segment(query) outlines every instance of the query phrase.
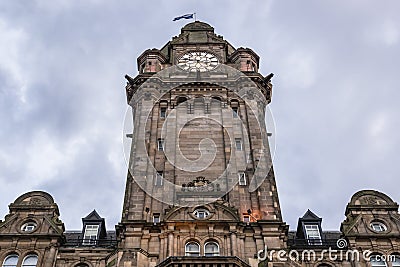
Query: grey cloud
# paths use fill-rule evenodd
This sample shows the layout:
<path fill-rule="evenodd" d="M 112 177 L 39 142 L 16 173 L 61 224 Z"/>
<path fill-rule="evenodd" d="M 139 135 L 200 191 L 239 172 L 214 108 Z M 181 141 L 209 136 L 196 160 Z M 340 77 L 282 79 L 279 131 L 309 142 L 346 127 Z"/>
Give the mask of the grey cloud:
<path fill-rule="evenodd" d="M 136 75 L 136 58 L 144 49 L 163 46 L 187 21 L 171 22 L 174 16 L 196 11 L 199 19 L 208 22 L 233 45 L 252 47 L 261 56 L 261 71 L 265 74 L 275 72 L 272 108 L 277 128 L 276 139 L 275 171 L 284 218 L 294 229 L 298 218 L 309 208 L 324 218 L 324 228 L 337 230 L 343 218 L 345 206 L 354 192 L 366 188 L 379 189 L 399 201 L 400 195 L 395 185 L 399 167 L 396 163 L 399 141 L 397 133 L 399 124 L 398 85 L 400 22 L 396 12 L 400 6 L 396 0 L 377 5 L 374 1 L 353 1 L 340 3 L 333 1 L 254 1 L 250 2 L 214 1 L 197 2 L 193 1 L 117 1 L 3 1 L 0 5 L 0 21 L 8 33 L 19 32 L 22 37 L 11 37 L 9 51 L 17 51 L 16 58 L 6 51 L 1 51 L 0 58 L 6 60 L 0 69 L 0 175 L 2 203 L 0 214 L 7 214 L 7 204 L 24 192 L 36 189 L 48 190 L 56 199 L 68 229 L 80 229 L 80 219 L 95 207 L 106 219 L 109 228 L 116 224 L 120 217 L 126 172 L 122 150 L 122 123 L 126 105 L 124 93 L 124 74 Z M 32 181 L 33 174 L 43 174 L 39 180 Z M 35 169 L 31 166 L 39 160 L 43 161 Z"/>

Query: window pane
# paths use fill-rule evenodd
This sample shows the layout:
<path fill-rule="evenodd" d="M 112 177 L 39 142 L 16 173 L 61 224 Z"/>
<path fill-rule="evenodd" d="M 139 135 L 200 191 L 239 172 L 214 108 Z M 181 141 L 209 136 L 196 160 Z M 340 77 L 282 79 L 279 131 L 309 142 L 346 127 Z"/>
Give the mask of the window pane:
<path fill-rule="evenodd" d="M 386 226 L 383 224 L 379 222 L 375 222 L 371 223 L 371 226 L 373 230 L 377 232 L 381 232 L 386 231 Z"/>
<path fill-rule="evenodd" d="M 193 214 L 196 215 L 194 216 L 200 219 L 203 219 L 207 218 L 210 214 L 208 210 L 204 209 L 199 209 L 195 210 Z"/>
<path fill-rule="evenodd" d="M 308 242 L 311 245 L 322 245 L 322 242 L 318 225 L 305 225 L 306 234 Z"/>
<path fill-rule="evenodd" d="M 392 266 L 395 267 L 400 266 L 400 256 L 398 256 L 396 255 L 393 262 L 392 261 Z"/>
<path fill-rule="evenodd" d="M 18 255 L 14 254 L 7 256 L 5 260 L 4 261 L 2 266 L 5 267 L 16 267 L 18 262 Z"/>
<path fill-rule="evenodd" d="M 219 256 L 219 248 L 217 243 L 213 242 L 210 242 L 205 245 L 205 256 Z"/>
<path fill-rule="evenodd" d="M 163 180 L 163 173 L 162 171 L 158 171 L 156 175 L 156 178 L 154 184 L 156 186 L 162 186 Z"/>
<path fill-rule="evenodd" d="M 383 267 L 381 266 L 385 267 L 387 266 L 385 262 L 386 261 L 383 261 L 381 256 L 379 255 L 375 255 L 370 257 L 371 266 L 374 267 Z"/>
<path fill-rule="evenodd" d="M 246 176 L 244 172 L 240 172 L 238 173 L 239 177 L 239 185 L 246 185 Z"/>
<path fill-rule="evenodd" d="M 320 238 L 320 235 L 319 230 L 317 225 L 306 225 L 305 227 L 308 239 L 309 238 Z"/>
<path fill-rule="evenodd" d="M 164 107 L 163 106 L 160 110 L 160 116 L 161 118 L 165 118 L 166 116 L 166 108 Z"/>
<path fill-rule="evenodd" d="M 242 142 L 240 138 L 236 138 L 235 141 L 236 150 L 240 150 L 238 151 L 242 150 Z"/>
<path fill-rule="evenodd" d="M 164 149 L 164 139 L 158 139 L 158 149 L 159 151 L 163 151 Z"/>
<path fill-rule="evenodd" d="M 25 267 L 32 267 L 36 266 L 38 259 L 37 255 L 29 255 L 27 256 L 26 256 L 23 262 L 22 266 Z"/>
<path fill-rule="evenodd" d="M 21 228 L 22 231 L 25 232 L 30 232 L 34 230 L 35 230 L 36 226 L 36 223 L 32 222 L 30 222 L 23 224 L 23 226 Z"/>
<path fill-rule="evenodd" d="M 86 225 L 85 230 L 83 244 L 95 244 L 98 234 L 99 225 Z"/>
<path fill-rule="evenodd" d="M 191 243 L 186 244 L 185 251 L 186 256 L 200 256 L 200 248 L 198 244 L 194 242 L 189 242 Z"/>
<path fill-rule="evenodd" d="M 153 223 L 159 223 L 160 221 L 160 215 L 158 214 L 154 214 L 153 217 Z"/>
<path fill-rule="evenodd" d="M 233 117 L 236 118 L 238 117 L 238 108 L 237 107 L 233 107 L 232 109 L 233 113 Z"/>

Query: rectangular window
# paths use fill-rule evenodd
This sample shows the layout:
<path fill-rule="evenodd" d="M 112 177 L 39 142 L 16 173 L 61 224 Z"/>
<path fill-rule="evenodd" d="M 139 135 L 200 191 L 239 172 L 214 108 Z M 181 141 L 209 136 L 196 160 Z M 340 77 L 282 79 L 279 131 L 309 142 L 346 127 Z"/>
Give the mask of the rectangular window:
<path fill-rule="evenodd" d="M 160 214 L 158 213 L 154 213 L 153 216 L 153 223 L 155 224 L 160 222 Z"/>
<path fill-rule="evenodd" d="M 322 245 L 321 234 L 320 236 L 319 226 L 317 225 L 305 225 L 306 234 L 308 242 L 311 245 Z"/>
<path fill-rule="evenodd" d="M 86 225 L 83 240 L 83 245 L 92 245 L 96 244 L 97 236 L 98 238 L 98 233 L 99 225 Z"/>
<path fill-rule="evenodd" d="M 162 186 L 163 182 L 163 172 L 161 171 L 157 171 L 155 182 L 155 186 Z"/>
<path fill-rule="evenodd" d="M 242 149 L 242 140 L 239 138 L 235 138 L 235 142 L 236 150 L 241 151 Z"/>
<path fill-rule="evenodd" d="M 158 149 L 159 151 L 163 151 L 164 149 L 164 139 L 160 139 L 162 138 L 158 139 L 157 145 L 158 143 Z"/>
<path fill-rule="evenodd" d="M 161 107 L 160 110 L 160 118 L 166 118 L 166 114 L 167 108 L 165 107 Z"/>
<path fill-rule="evenodd" d="M 232 108 L 233 116 L 234 118 L 238 118 L 238 110 L 239 112 L 238 107 L 234 107 Z"/>
<path fill-rule="evenodd" d="M 243 217 L 243 221 L 247 223 L 250 222 L 250 215 L 244 215 Z"/>
<path fill-rule="evenodd" d="M 246 185 L 247 183 L 246 178 L 246 174 L 243 172 L 239 172 L 238 175 L 239 181 L 239 185 Z"/>

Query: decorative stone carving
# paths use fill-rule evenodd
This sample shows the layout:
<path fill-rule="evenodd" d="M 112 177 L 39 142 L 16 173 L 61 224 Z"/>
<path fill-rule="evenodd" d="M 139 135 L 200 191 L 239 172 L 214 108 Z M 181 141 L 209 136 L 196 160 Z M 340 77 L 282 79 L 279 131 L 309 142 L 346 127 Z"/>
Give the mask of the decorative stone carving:
<path fill-rule="evenodd" d="M 185 192 L 205 192 L 220 191 L 220 185 L 218 184 L 212 184 L 209 180 L 205 179 L 205 177 L 200 176 L 191 182 L 182 185 L 182 191 Z"/>
<path fill-rule="evenodd" d="M 43 202 L 40 198 L 34 197 L 32 197 L 29 202 L 29 205 L 42 205 L 43 203 Z"/>

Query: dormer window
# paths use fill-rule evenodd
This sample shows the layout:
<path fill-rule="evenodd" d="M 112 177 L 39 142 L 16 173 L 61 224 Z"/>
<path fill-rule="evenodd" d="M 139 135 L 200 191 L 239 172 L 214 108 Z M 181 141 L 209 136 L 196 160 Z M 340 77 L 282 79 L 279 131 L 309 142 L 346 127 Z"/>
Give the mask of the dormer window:
<path fill-rule="evenodd" d="M 97 240 L 99 228 L 99 225 L 86 225 L 83 240 L 83 245 L 95 245 Z"/>
<path fill-rule="evenodd" d="M 86 246 L 102 246 L 102 244 L 101 244 L 103 240 L 107 239 L 107 232 L 105 226 L 105 220 L 95 211 L 97 210 L 94 210 L 84 218 L 82 218 L 83 225 L 82 232 L 82 240 L 81 245 Z"/>
<path fill-rule="evenodd" d="M 322 243 L 321 237 L 318 225 L 304 225 L 308 242 L 311 245 L 321 245 Z"/>

